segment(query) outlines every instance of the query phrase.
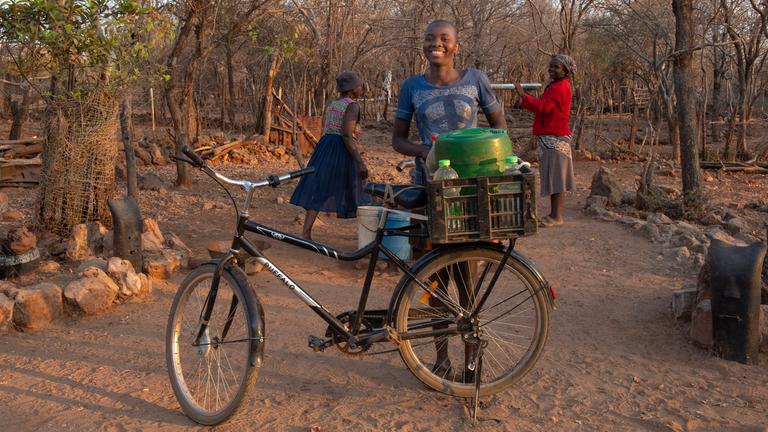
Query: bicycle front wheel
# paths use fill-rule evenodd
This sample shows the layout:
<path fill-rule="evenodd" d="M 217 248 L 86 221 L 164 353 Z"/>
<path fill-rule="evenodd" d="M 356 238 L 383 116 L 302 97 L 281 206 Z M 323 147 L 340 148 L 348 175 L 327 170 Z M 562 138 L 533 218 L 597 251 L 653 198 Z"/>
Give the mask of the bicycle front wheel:
<path fill-rule="evenodd" d="M 447 394 L 463 397 L 473 397 L 475 393 L 475 365 L 478 358 L 478 348 L 482 344 L 482 359 L 480 395 L 484 396 L 496 393 L 514 384 L 532 368 L 542 351 L 548 335 L 549 311 L 545 298 L 544 287 L 528 268 L 513 255 L 509 257 L 494 284 L 493 277 L 503 257 L 503 251 L 490 247 L 477 246 L 469 248 L 447 249 L 415 270 L 417 278 L 427 286 L 427 292 L 406 275 L 397 290 L 393 320 L 398 334 L 406 334 L 399 346 L 401 357 L 411 372 L 427 386 Z M 466 319 L 487 291 L 491 292 L 477 315 L 478 321 L 473 323 Z"/>
<path fill-rule="evenodd" d="M 245 278 L 239 271 L 228 266 L 223 270 L 210 319 L 201 337 L 198 339 L 204 308 L 207 302 L 216 265 L 208 262 L 190 273 L 181 284 L 171 307 L 166 336 L 166 360 L 171 383 L 175 394 L 185 414 L 193 420 L 204 425 L 215 425 L 225 420 L 235 412 L 257 379 L 256 357 L 260 351 L 262 324 L 259 320 L 263 318 L 254 307 L 258 303 Z"/>

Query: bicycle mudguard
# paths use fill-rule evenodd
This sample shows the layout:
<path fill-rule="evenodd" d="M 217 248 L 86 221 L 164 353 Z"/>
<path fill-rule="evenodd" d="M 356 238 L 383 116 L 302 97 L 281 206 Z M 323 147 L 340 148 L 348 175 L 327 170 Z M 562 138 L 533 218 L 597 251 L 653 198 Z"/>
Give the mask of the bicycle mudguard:
<path fill-rule="evenodd" d="M 472 243 L 463 243 L 440 247 L 432 250 L 418 259 L 411 268 L 412 273 L 417 273 L 425 264 L 433 259 L 435 255 L 448 251 L 478 248 L 478 247 L 495 250 L 504 253 L 506 246 L 500 243 L 480 242 L 474 242 Z M 545 298 L 550 309 L 552 310 L 556 309 L 554 292 L 552 288 L 532 261 L 523 255 L 513 250 L 511 256 L 524 266 L 535 277 L 535 281 L 545 293 Z M 398 283 L 389 304 L 386 322 L 394 326 L 393 319 L 394 307 L 398 302 L 404 291 L 404 285 L 408 280 L 404 275 Z"/>
<path fill-rule="evenodd" d="M 255 317 L 250 323 L 253 336 L 251 347 L 251 351 L 253 355 L 252 362 L 252 366 L 259 368 L 263 365 L 263 359 L 265 336 L 265 320 L 263 307 L 257 296 L 255 291 L 251 286 L 244 271 L 238 267 L 234 267 L 231 265 L 225 265 L 224 271 L 229 273 L 239 286 L 247 288 L 250 292 L 242 294 L 247 307 L 251 316 Z M 218 264 L 220 260 L 212 260 L 206 263 Z"/>

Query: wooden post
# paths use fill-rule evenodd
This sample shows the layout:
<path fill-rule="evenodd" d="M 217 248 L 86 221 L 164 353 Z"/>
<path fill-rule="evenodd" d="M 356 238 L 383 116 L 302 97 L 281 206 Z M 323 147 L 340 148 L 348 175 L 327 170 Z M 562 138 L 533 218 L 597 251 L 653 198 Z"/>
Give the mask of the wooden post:
<path fill-rule="evenodd" d="M 132 142 L 132 110 L 131 103 L 127 95 L 122 98 L 120 105 L 120 112 L 119 116 L 121 129 L 121 133 L 125 155 L 126 165 L 127 195 L 132 198 L 138 199 L 138 194 L 137 173 L 135 152 Z"/>
<path fill-rule="evenodd" d="M 151 116 L 151 124 L 152 128 L 153 138 L 155 141 L 157 140 L 156 133 L 155 110 L 154 97 L 154 92 L 152 87 L 150 87 L 150 94 Z"/>

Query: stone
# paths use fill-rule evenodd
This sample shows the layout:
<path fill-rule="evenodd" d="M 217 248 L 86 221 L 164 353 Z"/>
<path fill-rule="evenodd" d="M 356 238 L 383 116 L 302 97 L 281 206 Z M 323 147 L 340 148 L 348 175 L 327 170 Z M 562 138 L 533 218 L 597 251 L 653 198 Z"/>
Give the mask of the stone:
<path fill-rule="evenodd" d="M 41 292 L 48 308 L 49 315 L 54 319 L 61 317 L 63 314 L 63 291 L 61 287 L 56 284 L 49 282 L 44 282 L 33 286 L 30 288 Z"/>
<path fill-rule="evenodd" d="M 743 219 L 739 217 L 734 217 L 726 221 L 724 225 L 725 230 L 732 235 L 740 234 L 745 233 L 749 233 L 750 229 L 748 223 Z"/>
<path fill-rule="evenodd" d="M 1 213 L 5 212 L 8 208 L 9 202 L 8 198 L 6 194 L 2 192 L 0 192 L 0 213 Z"/>
<path fill-rule="evenodd" d="M 623 216 L 619 218 L 619 222 L 623 224 L 633 226 L 640 223 L 645 222 L 631 216 Z"/>
<path fill-rule="evenodd" d="M 284 197 L 280 196 L 279 195 L 276 199 L 276 203 L 279 205 L 281 205 L 285 203 L 285 201 Z"/>
<path fill-rule="evenodd" d="M 142 250 L 149 251 L 159 251 L 163 249 L 164 237 L 156 221 L 150 218 L 147 218 L 142 221 L 142 238 L 141 242 Z"/>
<path fill-rule="evenodd" d="M 700 244 L 695 235 L 688 232 L 683 231 L 674 236 L 670 240 L 670 245 L 677 247 L 684 246 L 690 249 L 696 245 Z"/>
<path fill-rule="evenodd" d="M 700 228 L 697 226 L 689 223 L 685 221 L 680 220 L 675 222 L 676 225 L 679 230 L 688 232 L 696 234 L 702 232 Z"/>
<path fill-rule="evenodd" d="M 202 210 L 210 210 L 214 208 L 214 202 L 210 201 L 204 201 L 202 205 Z"/>
<path fill-rule="evenodd" d="M 624 205 L 635 206 L 636 201 L 637 197 L 637 193 L 633 191 L 622 191 L 621 204 Z"/>
<path fill-rule="evenodd" d="M 190 256 L 188 262 L 188 266 L 190 269 L 194 269 L 207 262 L 211 259 L 207 257 L 194 256 Z"/>
<path fill-rule="evenodd" d="M 712 314 L 711 309 L 711 299 L 706 299 L 699 302 L 693 310 L 692 313 L 691 320 L 690 337 L 694 344 L 705 349 L 709 349 L 712 347 L 713 339 Z"/>
<path fill-rule="evenodd" d="M 96 257 L 103 253 L 103 239 L 107 231 L 100 222 L 91 222 L 86 224 L 78 224 L 73 227 L 67 245 L 67 257 L 74 261 L 81 261 L 89 258 Z"/>
<path fill-rule="evenodd" d="M 158 191 L 160 188 L 165 187 L 165 181 L 154 173 L 148 173 L 143 175 L 139 176 L 138 183 L 139 189 L 143 190 L 147 190 Z M 152 160 L 152 156 L 150 154 L 150 161 Z"/>
<path fill-rule="evenodd" d="M 22 254 L 32 250 L 37 246 L 37 238 L 35 234 L 28 230 L 26 226 L 22 226 L 10 230 L 7 235 L 7 244 L 9 249 L 16 254 Z"/>
<path fill-rule="evenodd" d="M 176 234 L 172 233 L 166 233 L 164 236 L 164 242 L 165 246 L 171 249 L 182 252 L 186 253 L 187 255 L 191 255 L 192 251 Z"/>
<path fill-rule="evenodd" d="M 710 241 L 715 240 L 719 240 L 723 242 L 728 243 L 739 244 L 739 241 L 734 238 L 729 234 L 721 229 L 720 225 L 713 225 L 708 227 L 705 234 Z"/>
<path fill-rule="evenodd" d="M 719 225 L 723 222 L 722 217 L 718 214 L 714 212 L 708 212 L 698 220 L 701 223 L 708 226 L 711 225 Z"/>
<path fill-rule="evenodd" d="M 65 254 L 67 249 L 67 240 L 55 234 L 45 231 L 39 232 L 38 245 L 38 249 L 43 253 L 47 253 L 48 256 L 60 256 Z"/>
<path fill-rule="evenodd" d="M 662 213 L 657 213 L 650 214 L 647 218 L 647 222 L 656 224 L 661 225 L 671 224 L 674 222 L 669 217 Z"/>
<path fill-rule="evenodd" d="M 37 271 L 44 273 L 54 273 L 60 271 L 61 266 L 58 262 L 50 260 L 46 260 L 38 263 Z"/>
<path fill-rule="evenodd" d="M 105 312 L 110 309 L 117 296 L 119 289 L 117 285 L 106 273 L 99 269 L 95 268 L 88 268 L 82 273 L 80 278 L 72 281 L 64 288 L 64 298 L 66 302 L 74 307 L 79 311 L 86 315 L 94 315 Z"/>
<path fill-rule="evenodd" d="M 722 207 L 723 216 L 723 220 L 727 221 L 734 218 L 739 217 L 739 215 L 737 211 L 731 208 L 726 207 Z"/>
<path fill-rule="evenodd" d="M 118 288 L 118 298 L 123 299 L 138 294 L 142 291 L 142 282 L 139 276 L 135 271 L 131 262 L 117 257 L 113 257 L 108 260 L 107 273 L 113 280 L 117 282 Z"/>
<path fill-rule="evenodd" d="M 674 247 L 663 250 L 664 257 L 665 256 L 676 259 L 679 263 L 690 258 L 690 251 L 684 246 L 679 247 Z"/>
<path fill-rule="evenodd" d="M 591 195 L 586 198 L 586 203 L 585 208 L 587 208 L 595 206 L 604 207 L 607 205 L 608 201 L 607 197 L 599 195 Z"/>
<path fill-rule="evenodd" d="M 61 316 L 62 308 L 62 304 L 61 289 L 54 284 L 49 283 L 45 283 L 29 289 L 20 289 L 17 293 L 14 299 L 15 303 L 14 307 L 13 320 L 15 326 L 20 329 L 28 329 L 33 330 L 42 328 L 46 326 L 56 318 Z"/>
<path fill-rule="evenodd" d="M 7 333 L 11 327 L 13 322 L 14 301 L 9 298 L 4 294 L 0 292 L 0 334 Z"/>
<path fill-rule="evenodd" d="M 142 273 L 137 273 L 141 281 L 141 290 L 138 295 L 138 297 L 142 297 L 146 295 L 151 293 L 153 288 L 152 281 L 146 274 Z"/>
<path fill-rule="evenodd" d="M 694 286 L 689 286 L 672 292 L 672 297 L 671 306 L 673 315 L 675 319 L 685 321 L 690 321 L 693 307 L 696 302 L 698 289 Z"/>
<path fill-rule="evenodd" d="M 145 165 L 152 165 L 152 160 L 151 156 L 149 152 L 143 148 L 139 146 L 134 146 L 134 150 L 137 160 L 137 165 L 142 165 L 138 163 L 139 161 Z"/>
<path fill-rule="evenodd" d="M 241 261 L 238 261 L 239 265 L 244 272 L 248 275 L 255 275 L 263 270 L 264 266 L 261 262 L 259 262 L 257 258 L 253 257 L 248 257 Z"/>
<path fill-rule="evenodd" d="M 602 212 L 599 216 L 600 219 L 607 222 L 612 222 L 617 220 L 621 217 L 618 213 L 607 210 L 607 211 Z"/>
<path fill-rule="evenodd" d="M 622 189 L 620 185 L 613 177 L 614 176 L 613 171 L 603 166 L 601 166 L 595 173 L 592 178 L 590 195 L 599 195 L 607 197 L 610 204 L 616 206 L 621 205 L 622 195 Z"/>
<path fill-rule="evenodd" d="M 78 265 L 77 272 L 81 273 L 88 269 L 92 267 L 97 268 L 105 272 L 107 271 L 107 265 L 108 265 L 107 261 L 101 258 L 94 258 L 84 261 Z"/>
<path fill-rule="evenodd" d="M 640 230 L 641 233 L 652 242 L 655 242 L 659 240 L 661 236 L 661 233 L 657 225 L 650 223 L 645 224 Z"/>
<path fill-rule="evenodd" d="M 143 272 L 147 274 L 150 278 L 161 279 L 170 279 L 174 273 L 178 271 L 181 267 L 185 267 L 189 262 L 183 262 L 183 257 L 180 252 L 164 249 L 158 252 L 146 253 L 143 256 Z"/>
<path fill-rule="evenodd" d="M 0 219 L 5 222 L 18 222 L 24 220 L 24 213 L 16 209 L 11 208 L 6 210 L 0 215 Z"/>

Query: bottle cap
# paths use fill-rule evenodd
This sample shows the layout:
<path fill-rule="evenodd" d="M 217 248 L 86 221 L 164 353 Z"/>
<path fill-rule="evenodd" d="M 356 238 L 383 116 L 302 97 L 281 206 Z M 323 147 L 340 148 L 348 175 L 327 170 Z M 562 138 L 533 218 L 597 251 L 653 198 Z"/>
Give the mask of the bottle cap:
<path fill-rule="evenodd" d="M 439 167 L 443 167 L 450 166 L 450 160 L 446 160 L 444 159 L 438 161 L 438 165 Z"/>
<path fill-rule="evenodd" d="M 504 159 L 507 163 L 511 163 L 513 164 L 518 162 L 518 158 L 515 154 L 508 156 Z"/>

